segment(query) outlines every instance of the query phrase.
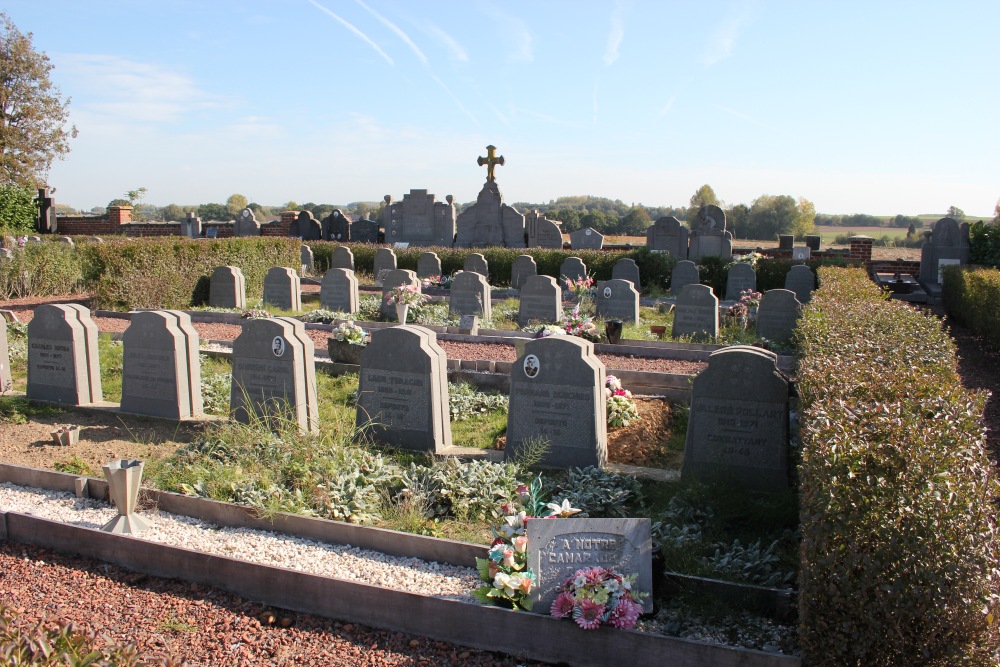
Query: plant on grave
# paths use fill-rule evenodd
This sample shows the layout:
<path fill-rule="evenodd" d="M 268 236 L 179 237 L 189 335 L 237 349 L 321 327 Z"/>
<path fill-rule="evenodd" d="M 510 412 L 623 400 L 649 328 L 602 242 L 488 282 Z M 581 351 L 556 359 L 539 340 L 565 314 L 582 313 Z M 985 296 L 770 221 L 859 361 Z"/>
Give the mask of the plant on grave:
<path fill-rule="evenodd" d="M 574 299 L 577 303 L 582 304 L 586 298 L 592 294 L 592 288 L 595 280 L 590 276 L 573 279 L 563 275 L 561 278 L 566 290 L 573 294 Z"/>
<path fill-rule="evenodd" d="M 509 397 L 505 394 L 479 392 L 469 383 L 461 383 L 450 386 L 449 391 L 449 404 L 451 421 L 462 421 L 497 410 L 507 411 L 509 406 Z"/>
<path fill-rule="evenodd" d="M 741 298 L 728 309 L 726 313 L 726 317 L 740 326 L 744 330 L 751 324 L 756 322 L 758 309 L 763 295 L 759 292 L 748 289 L 741 292 Z"/>
<path fill-rule="evenodd" d="M 566 331 L 565 328 L 559 325 L 551 324 L 547 324 L 540 327 L 535 321 L 521 328 L 522 331 L 535 333 L 535 338 L 543 338 L 555 335 L 566 335 Z"/>
<path fill-rule="evenodd" d="M 582 508 L 581 516 L 592 517 L 622 517 L 629 516 L 630 507 L 642 500 L 641 485 L 635 477 L 601 469 L 593 466 L 569 469 L 566 481 L 556 485 L 554 490 L 575 507 Z"/>
<path fill-rule="evenodd" d="M 244 319 L 266 319 L 272 317 L 271 313 L 269 311 L 262 309 L 249 309 L 242 311 L 241 316 Z"/>
<path fill-rule="evenodd" d="M 587 317 L 582 313 L 580 304 L 577 304 L 572 311 L 564 316 L 563 325 L 565 332 L 570 335 L 574 335 L 596 343 L 601 342 L 603 336 L 594 322 L 592 317 Z"/>
<path fill-rule="evenodd" d="M 331 337 L 337 341 L 346 342 L 350 344 L 363 346 L 367 345 L 367 334 L 364 329 L 350 320 L 338 324 L 331 332 Z"/>
<path fill-rule="evenodd" d="M 384 297 L 386 305 L 396 305 L 401 304 L 411 306 L 418 306 L 427 301 L 428 297 L 420 292 L 420 285 L 409 284 L 405 284 L 390 289 Z"/>
<path fill-rule="evenodd" d="M 307 323 L 318 323 L 329 324 L 336 319 L 347 319 L 348 314 L 340 311 L 333 311 L 326 309 L 314 309 L 300 316 L 299 319 Z"/>
<path fill-rule="evenodd" d="M 623 389 L 620 379 L 612 375 L 606 375 L 605 390 L 607 409 L 607 425 L 613 428 L 626 427 L 640 418 L 636 404 L 633 399 L 630 391 Z"/>
<path fill-rule="evenodd" d="M 633 590 L 638 574 L 624 576 L 616 570 L 597 566 L 578 570 L 564 582 L 551 606 L 550 613 L 557 618 L 571 617 L 584 630 L 597 630 L 603 623 L 621 629 L 633 629 L 642 610 L 640 600 L 649 594 Z"/>

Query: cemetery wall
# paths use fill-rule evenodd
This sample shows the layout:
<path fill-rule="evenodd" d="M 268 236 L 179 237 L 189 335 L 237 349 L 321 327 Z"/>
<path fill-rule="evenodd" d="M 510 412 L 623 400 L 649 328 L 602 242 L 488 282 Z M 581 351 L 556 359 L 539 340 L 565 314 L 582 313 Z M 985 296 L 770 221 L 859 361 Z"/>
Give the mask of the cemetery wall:
<path fill-rule="evenodd" d="M 948 315 L 986 339 L 995 349 L 1000 350 L 1000 309 L 997 305 L 1000 301 L 1000 270 L 988 268 L 949 266 L 943 270 L 942 303 Z"/>
<path fill-rule="evenodd" d="M 804 664 L 944 664 L 952 656 L 964 656 L 969 664 L 988 664 L 1000 648 L 1000 624 L 987 622 L 985 615 L 998 613 L 1000 534 L 995 524 L 996 507 L 986 499 L 1000 497 L 1000 488 L 986 451 L 981 423 L 985 396 L 962 388 L 954 345 L 940 322 L 899 301 L 887 301 L 864 270 L 820 269 L 820 286 L 800 320 L 802 358 L 798 376 L 801 428 L 799 487 L 802 542 L 800 580 L 801 640 Z"/>

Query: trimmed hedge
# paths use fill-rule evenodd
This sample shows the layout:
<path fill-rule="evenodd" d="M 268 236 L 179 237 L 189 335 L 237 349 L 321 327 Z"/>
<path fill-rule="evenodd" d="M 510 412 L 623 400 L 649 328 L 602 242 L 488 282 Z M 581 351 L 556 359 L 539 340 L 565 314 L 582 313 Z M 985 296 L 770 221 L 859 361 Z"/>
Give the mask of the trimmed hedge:
<path fill-rule="evenodd" d="M 94 290 L 96 308 L 126 310 L 141 308 L 181 309 L 207 302 L 209 279 L 215 267 L 229 265 L 240 267 L 246 278 L 246 288 L 248 301 L 262 297 L 264 276 L 270 267 L 283 266 L 298 269 L 300 265 L 300 240 L 293 238 L 266 237 L 195 240 L 176 237 L 117 240 L 83 246 L 78 251 L 82 259 L 84 277 Z"/>
<path fill-rule="evenodd" d="M 993 502 L 1000 496 L 1000 488 L 986 451 L 981 420 L 986 394 L 963 390 L 956 368 L 956 349 L 939 321 L 901 302 L 887 300 L 861 269 L 820 269 L 820 287 L 805 310 L 796 335 L 802 356 L 798 380 L 801 402 L 802 458 L 799 469 L 801 533 L 800 609 L 803 664 L 817 665 L 984 664 L 994 659 L 1000 644 L 996 614 L 1000 611 L 1000 541 Z"/>
<path fill-rule="evenodd" d="M 10 259 L 0 259 L 0 300 L 33 296 L 46 296 L 68 294 L 76 289 L 82 277 L 78 251 L 70 244 L 43 242 L 41 243 L 28 243 L 22 248 L 12 250 L 14 256 Z"/>
<path fill-rule="evenodd" d="M 970 232 L 970 255 L 969 260 L 971 264 L 985 266 L 1000 269 L 1000 223 L 985 224 L 982 220 L 971 225 Z"/>
<path fill-rule="evenodd" d="M 961 267 L 955 265 L 945 267 L 943 272 L 942 301 L 948 315 L 986 339 L 994 347 L 1000 350 L 1000 270 L 977 267 Z"/>

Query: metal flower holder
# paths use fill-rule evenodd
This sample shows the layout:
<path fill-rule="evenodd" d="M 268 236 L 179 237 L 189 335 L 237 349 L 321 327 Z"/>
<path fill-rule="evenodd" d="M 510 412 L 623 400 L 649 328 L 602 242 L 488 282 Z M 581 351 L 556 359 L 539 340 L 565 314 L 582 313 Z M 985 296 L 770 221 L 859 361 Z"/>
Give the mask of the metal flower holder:
<path fill-rule="evenodd" d="M 119 514 L 101 528 L 102 531 L 119 534 L 131 534 L 136 533 L 148 527 L 147 523 L 135 513 L 137 504 L 144 462 L 140 460 L 130 460 L 123 459 L 110 462 L 103 466 L 103 471 L 109 485 L 109 495 Z"/>

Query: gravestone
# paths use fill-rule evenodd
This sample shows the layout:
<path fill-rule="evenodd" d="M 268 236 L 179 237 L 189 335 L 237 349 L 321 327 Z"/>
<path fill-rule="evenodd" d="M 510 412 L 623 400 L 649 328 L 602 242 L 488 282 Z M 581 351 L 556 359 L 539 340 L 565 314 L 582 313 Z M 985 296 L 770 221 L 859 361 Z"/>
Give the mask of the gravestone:
<path fill-rule="evenodd" d="M 821 247 L 822 237 L 819 235 L 806 235 L 805 238 L 805 242 L 808 247 L 814 252 L 820 251 Z"/>
<path fill-rule="evenodd" d="M 331 259 L 330 268 L 336 268 L 347 269 L 354 272 L 354 258 L 352 250 L 345 246 L 336 246 L 331 255 Z"/>
<path fill-rule="evenodd" d="M 0 394 L 9 391 L 12 386 L 12 382 L 6 319 L 0 315 Z"/>
<path fill-rule="evenodd" d="M 300 262 L 304 271 L 312 271 L 314 267 L 314 255 L 311 247 L 305 244 L 302 244 L 300 250 Z"/>
<path fill-rule="evenodd" d="M 210 287 L 209 306 L 215 308 L 246 308 L 245 283 L 245 277 L 240 268 L 232 266 L 223 266 L 214 268 L 210 281 Z"/>
<path fill-rule="evenodd" d="M 94 236 L 89 238 L 89 241 L 93 243 L 103 243 L 104 241 L 102 238 Z"/>
<path fill-rule="evenodd" d="M 941 283 L 941 268 L 946 265 L 953 264 L 967 265 L 969 258 L 969 227 L 968 223 L 960 225 L 956 220 L 949 218 L 942 218 L 936 222 L 930 232 L 924 232 L 925 239 L 921 249 L 919 280 L 928 285 L 936 285 Z"/>
<path fill-rule="evenodd" d="M 774 289 L 765 292 L 758 307 L 756 326 L 756 333 L 758 337 L 783 344 L 790 343 L 802 306 L 796 297 L 794 292 L 784 289 Z"/>
<path fill-rule="evenodd" d="M 199 238 L 202 232 L 201 219 L 192 211 L 187 212 L 185 220 L 181 221 L 181 235 L 190 238 Z"/>
<path fill-rule="evenodd" d="M 357 312 L 359 296 L 358 289 L 358 281 L 352 270 L 341 268 L 331 268 L 324 275 L 321 283 L 320 298 L 320 308 L 336 311 L 341 311 L 349 314 Z"/>
<path fill-rule="evenodd" d="M 559 221 L 550 220 L 536 210 L 525 214 L 525 228 L 528 240 L 528 247 L 533 248 L 562 249 L 564 243 Z"/>
<path fill-rule="evenodd" d="M 724 483 L 755 491 L 781 491 L 788 488 L 788 425 L 789 411 L 788 382 L 777 369 L 777 356 L 772 352 L 750 346 L 731 346 L 710 354 L 707 368 L 697 375 L 693 383 L 682 475 L 683 480 Z"/>
<path fill-rule="evenodd" d="M 85 405 L 103 401 L 98 352 L 98 329 L 86 307 L 72 304 L 64 305 L 44 304 L 35 308 L 34 315 L 28 326 L 27 399 L 73 405 Z"/>
<path fill-rule="evenodd" d="M 425 252 L 420 255 L 417 264 L 417 275 L 421 278 L 426 278 L 434 276 L 440 277 L 442 272 L 440 257 L 434 252 Z"/>
<path fill-rule="evenodd" d="M 791 251 L 794 246 L 794 235 L 790 234 L 778 234 L 779 246 L 779 250 Z"/>
<path fill-rule="evenodd" d="M 449 305 L 450 315 L 478 315 L 482 320 L 490 321 L 492 317 L 490 294 L 490 286 L 485 276 L 473 271 L 463 271 L 456 274 L 450 288 Z"/>
<path fill-rule="evenodd" d="M 692 283 L 685 286 L 677 298 L 674 314 L 672 333 L 673 338 L 690 335 L 695 340 L 708 340 L 713 341 L 718 337 L 719 321 L 719 312 L 718 299 L 714 294 L 710 286 Z"/>
<path fill-rule="evenodd" d="M 672 216 L 658 218 L 647 230 L 647 246 L 653 251 L 664 251 L 681 260 L 686 260 L 688 256 L 689 234 L 689 228 Z"/>
<path fill-rule="evenodd" d="M 210 239 L 214 239 L 218 237 L 218 228 L 214 226 L 206 228 L 205 234 L 206 238 Z"/>
<path fill-rule="evenodd" d="M 246 206 L 237 217 L 234 226 L 234 236 L 239 237 L 244 237 L 261 236 L 261 231 L 260 224 L 256 219 L 254 211 L 250 208 Z"/>
<path fill-rule="evenodd" d="M 530 445 L 529 441 L 543 439 L 549 443 L 539 466 L 559 468 L 595 466 L 603 468 L 607 461 L 605 366 L 595 354 L 593 343 L 578 337 L 557 335 L 527 341 L 523 352 L 512 366 L 505 459 L 515 458 Z"/>
<path fill-rule="evenodd" d="M 729 261 L 732 257 L 732 234 L 726 230 L 726 218 L 722 209 L 714 205 L 700 207 L 691 233 L 687 258 L 696 261 L 704 257 L 719 257 Z"/>
<path fill-rule="evenodd" d="M 57 240 L 61 243 L 71 246 L 75 247 L 75 244 L 72 238 L 68 236 L 62 236 Z"/>
<path fill-rule="evenodd" d="M 448 195 L 445 202 L 437 202 L 434 194 L 429 194 L 426 189 L 412 189 L 398 202 L 393 202 L 390 195 L 385 195 L 386 243 L 407 243 L 414 246 L 451 246 L 455 237 L 457 213 L 453 197 Z"/>
<path fill-rule="evenodd" d="M 805 265 L 794 265 L 786 275 L 784 288 L 795 293 L 797 299 L 803 304 L 808 303 L 811 299 L 811 294 L 815 287 L 815 275 L 809 266 Z"/>
<path fill-rule="evenodd" d="M 544 275 L 534 275 L 528 277 L 520 289 L 518 320 L 518 325 L 522 327 L 532 323 L 555 323 L 560 321 L 562 317 L 561 290 L 559 285 L 553 277 Z"/>
<path fill-rule="evenodd" d="M 42 241 L 41 237 L 40 237 L 36 235 L 29 235 L 27 238 L 27 242 L 32 243 L 41 243 Z"/>
<path fill-rule="evenodd" d="M 295 221 L 292 222 L 289 228 L 289 236 L 294 237 L 298 237 L 305 241 L 314 240 L 322 240 L 322 225 L 313 215 L 309 210 L 303 210 L 298 215 Z"/>
<path fill-rule="evenodd" d="M 266 274 L 263 283 L 263 303 L 265 307 L 271 306 L 285 310 L 297 311 L 301 310 L 301 292 L 299 275 L 293 270 L 285 267 L 271 267 Z"/>
<path fill-rule="evenodd" d="M 230 411 L 236 421 L 249 424 L 253 418 L 287 417 L 304 432 L 318 432 L 319 425 L 313 342 L 306 332 L 304 323 L 294 318 L 272 318 L 250 319 L 244 322 L 241 334 L 233 341 Z"/>
<path fill-rule="evenodd" d="M 503 198 L 495 181 L 487 181 L 477 198 L 477 202 L 457 216 L 457 231 L 454 247 L 472 248 L 497 246 L 522 248 L 526 247 L 525 234 L 525 218 L 515 208 L 503 203 Z"/>
<path fill-rule="evenodd" d="M 587 249 L 594 250 L 599 250 L 603 248 L 604 236 L 592 228 L 577 230 L 570 234 L 570 245 L 573 250 Z"/>
<path fill-rule="evenodd" d="M 396 318 L 396 312 L 395 305 L 386 304 L 386 298 L 388 294 L 393 288 L 404 285 L 414 285 L 420 288 L 421 282 L 414 271 L 410 270 L 393 269 L 387 273 L 382 286 L 382 301 L 380 307 L 380 311 L 385 318 L 392 319 Z"/>
<path fill-rule="evenodd" d="M 54 199 L 50 196 L 50 190 L 48 187 L 38 188 L 38 194 L 34 201 L 38 209 L 35 225 L 35 230 L 41 233 L 55 233 L 57 229 L 57 217 Z"/>
<path fill-rule="evenodd" d="M 811 256 L 811 249 L 807 246 L 797 246 L 792 248 L 792 261 L 808 261 Z"/>
<path fill-rule="evenodd" d="M 447 377 L 447 355 L 437 343 L 435 334 L 426 328 L 410 325 L 403 325 L 373 331 L 370 344 L 365 347 L 361 356 L 356 425 L 376 439 L 400 448 L 438 453 L 452 445 Z"/>
<path fill-rule="evenodd" d="M 560 278 L 561 282 L 565 279 L 578 280 L 588 278 L 586 264 L 578 257 L 567 257 L 562 263 L 560 267 Z"/>
<path fill-rule="evenodd" d="M 686 285 L 693 284 L 698 284 L 700 280 L 700 275 L 698 266 L 692 261 L 688 260 L 680 260 L 674 267 L 671 274 L 670 287 L 671 296 L 677 297 Z"/>
<path fill-rule="evenodd" d="M 612 279 L 611 281 L 598 281 L 595 300 L 596 304 L 597 315 L 607 320 L 618 319 L 625 323 L 638 324 L 639 318 L 639 294 L 631 281 L 620 279 Z"/>
<path fill-rule="evenodd" d="M 0 247 L 0 259 L 13 259 L 13 253 L 10 249 Z"/>
<path fill-rule="evenodd" d="M 201 371 L 199 352 L 199 335 L 192 325 L 190 316 L 185 312 L 164 310 L 132 312 L 129 326 L 122 335 L 123 349 L 121 412 L 176 419 L 182 419 L 202 414 Z"/>
<path fill-rule="evenodd" d="M 533 257 L 529 255 L 518 255 L 512 263 L 511 278 L 511 289 L 520 290 L 530 276 L 537 275 L 537 265 Z"/>
<path fill-rule="evenodd" d="M 756 272 L 749 263 L 739 262 L 732 265 L 727 273 L 727 277 L 725 297 L 728 300 L 740 300 L 743 291 L 747 290 L 756 291 Z"/>
<path fill-rule="evenodd" d="M 463 265 L 463 270 L 468 271 L 475 272 L 487 277 L 489 277 L 489 271 L 488 262 L 482 253 L 471 253 L 466 258 Z"/>
<path fill-rule="evenodd" d="M 321 225 L 323 239 L 328 241 L 347 242 L 351 240 L 351 221 L 344 215 L 340 209 L 334 209 L 327 217 L 322 220 Z"/>
<path fill-rule="evenodd" d="M 375 282 L 375 286 L 380 286 L 386 272 L 397 269 L 397 259 L 393 250 L 388 248 L 379 248 L 375 253 L 373 269 Z"/>
<path fill-rule="evenodd" d="M 361 219 L 350 224 L 350 238 L 353 243 L 361 243 L 376 244 L 380 242 L 379 235 L 379 224 L 377 221 L 368 219 Z"/>
<path fill-rule="evenodd" d="M 637 291 L 641 288 L 639 267 L 633 259 L 629 258 L 622 258 L 615 263 L 612 269 L 612 279 L 621 279 L 630 281 Z"/>
<path fill-rule="evenodd" d="M 535 520 L 526 522 L 527 552 L 527 564 L 536 575 L 536 583 L 532 591 L 532 612 L 548 614 L 562 584 L 579 570 L 596 566 L 613 569 L 626 576 L 638 575 L 633 588 L 637 592 L 650 594 L 640 600 L 644 613 L 652 612 L 652 592 L 653 588 L 651 526 L 649 518 L 578 518 L 571 517 L 552 520 Z"/>

